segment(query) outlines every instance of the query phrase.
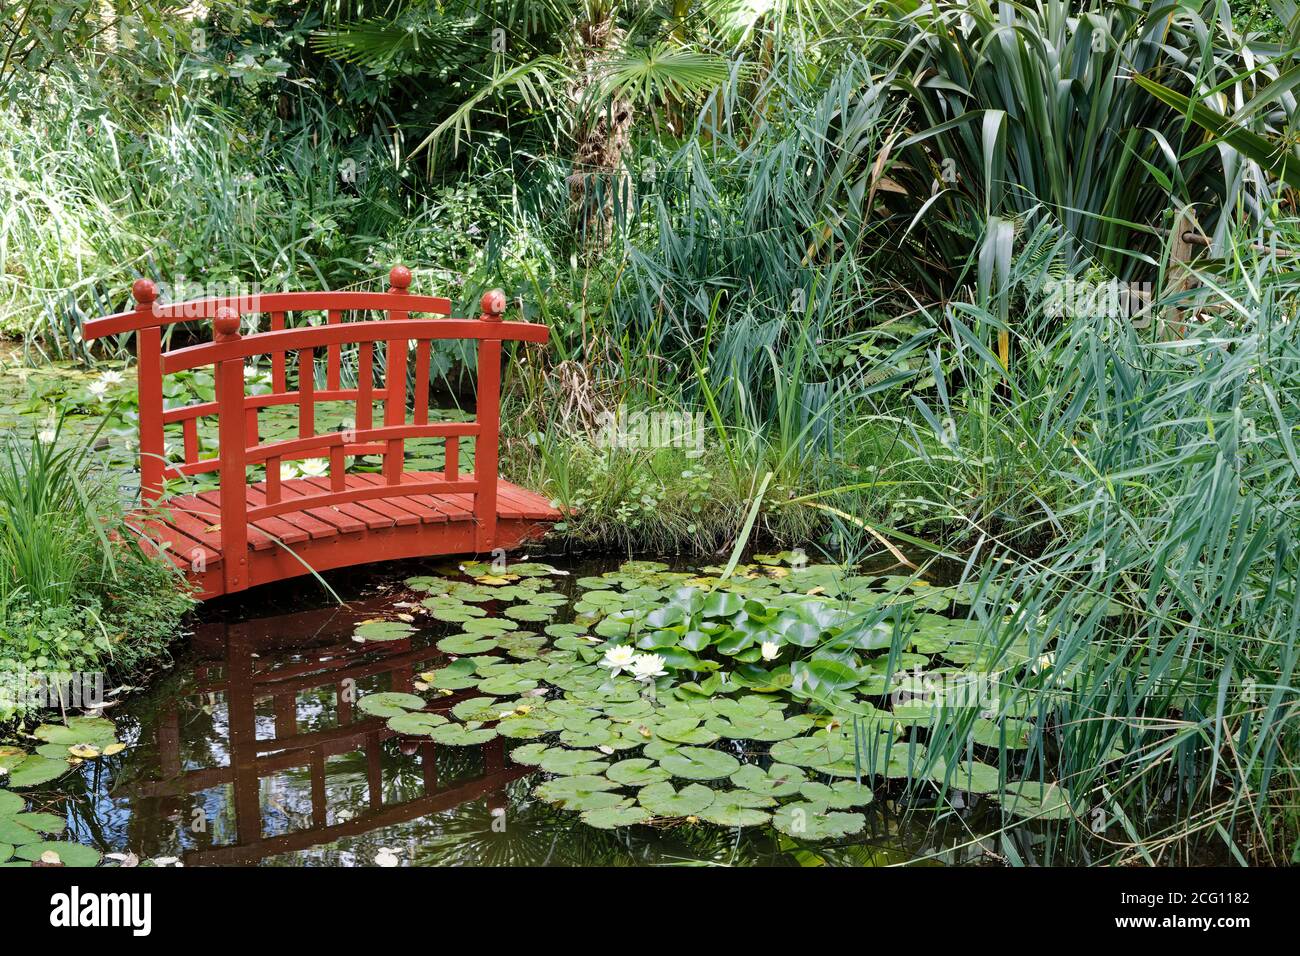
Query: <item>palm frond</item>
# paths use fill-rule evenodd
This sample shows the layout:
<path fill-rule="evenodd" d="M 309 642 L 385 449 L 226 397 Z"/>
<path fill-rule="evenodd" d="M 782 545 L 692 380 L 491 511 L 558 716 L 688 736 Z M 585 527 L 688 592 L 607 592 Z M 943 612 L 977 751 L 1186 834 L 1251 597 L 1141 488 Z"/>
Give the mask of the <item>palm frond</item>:
<path fill-rule="evenodd" d="M 339 28 L 319 30 L 312 34 L 310 42 L 313 49 L 320 54 L 375 69 L 381 69 L 418 58 L 430 64 L 436 63 L 436 51 L 463 44 L 465 35 L 473 28 L 473 20 L 445 15 L 437 10 L 421 9 L 407 12 L 396 18 L 378 17 L 356 22 Z"/>
<path fill-rule="evenodd" d="M 660 101 L 666 98 L 687 99 L 713 88 L 728 79 L 731 67 L 727 59 L 700 51 L 676 47 L 666 43 L 660 43 L 641 51 L 628 51 L 609 62 L 602 75 L 599 87 L 603 95 L 612 98 L 624 98 L 641 103 Z"/>
<path fill-rule="evenodd" d="M 558 100 L 553 85 L 554 79 L 567 73 L 564 63 L 553 56 L 542 56 L 524 62 L 496 74 L 481 88 L 462 103 L 415 147 L 410 155 L 414 156 L 426 150 L 430 150 L 430 163 L 436 158 L 437 149 L 448 133 L 453 135 L 453 151 L 458 152 L 462 140 L 468 140 L 472 133 L 472 117 L 484 102 L 512 89 L 521 97 L 529 110 L 554 105 Z"/>

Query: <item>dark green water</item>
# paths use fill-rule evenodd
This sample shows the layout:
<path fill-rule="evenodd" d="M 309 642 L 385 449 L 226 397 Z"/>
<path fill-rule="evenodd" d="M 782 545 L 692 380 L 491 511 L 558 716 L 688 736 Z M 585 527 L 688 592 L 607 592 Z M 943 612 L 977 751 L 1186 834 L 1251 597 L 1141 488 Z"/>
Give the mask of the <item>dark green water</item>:
<path fill-rule="evenodd" d="M 997 843 L 973 837 L 997 827 L 978 799 L 940 819 L 925 805 L 900 816 L 885 789 L 868 809 L 866 830 L 841 842 L 804 844 L 766 828 L 732 829 L 677 823 L 598 831 L 581 823 L 576 815 L 533 798 L 530 791 L 546 775 L 511 762 L 505 754 L 515 742 L 499 738 L 479 748 L 449 747 L 401 738 L 353 705 L 368 692 L 410 689 L 418 674 L 446 661 L 432 642 L 457 628 L 432 622 L 410 639 L 367 645 L 350 639 L 357 623 L 419 597 L 404 590 L 402 579 L 448 565 L 415 561 L 376 572 L 344 572 L 328 579 L 348 604 L 340 608 L 309 578 L 207 606 L 172 669 L 107 711 L 130 746 L 120 755 L 88 763 L 47 792 L 32 794 L 34 806 L 67 815 L 71 839 L 143 860 L 174 857 L 186 865 L 368 865 L 393 856 L 399 865 L 598 865 L 647 864 L 692 865 L 887 865 L 912 861 L 961 865 L 996 862 Z M 616 568 L 622 558 L 567 566 L 577 576 Z M 1018 835 L 1018 851 L 1032 858 L 1034 836 Z"/>

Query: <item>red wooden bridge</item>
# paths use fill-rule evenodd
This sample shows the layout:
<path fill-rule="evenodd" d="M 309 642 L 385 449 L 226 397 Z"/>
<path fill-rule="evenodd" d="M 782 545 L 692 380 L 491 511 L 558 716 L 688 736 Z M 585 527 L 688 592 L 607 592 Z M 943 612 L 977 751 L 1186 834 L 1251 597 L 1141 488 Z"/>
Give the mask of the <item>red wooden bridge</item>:
<path fill-rule="evenodd" d="M 137 341 L 141 508 L 132 518 L 142 540 L 165 552 L 179 565 L 204 599 L 316 571 L 400 558 L 508 549 L 541 534 L 560 514 L 541 496 L 498 478 L 499 401 L 503 341 L 546 343 L 549 329 L 538 324 L 502 321 L 506 298 L 499 290 L 485 294 L 479 319 L 453 319 L 449 299 L 409 294 L 410 271 L 399 265 L 391 270 L 388 292 L 309 292 L 208 299 L 161 305 L 153 282 L 141 278 L 132 286 L 136 309 L 91 321 L 84 325 L 85 339 L 134 333 Z M 434 340 L 477 341 L 477 403 L 474 421 L 429 421 L 431 350 Z M 164 407 L 164 377 L 206 367 L 213 368 L 216 400 Z M 275 441 L 259 440 L 259 413 L 286 404 L 298 406 L 297 436 Z M 442 438 L 445 448 L 443 471 L 407 471 L 405 442 L 425 438 Z M 198 317 L 212 320 L 212 341 L 164 351 L 162 329 Z M 355 428 L 317 432 L 315 412 L 320 402 L 355 402 Z M 272 382 L 268 393 L 247 394 L 245 363 L 269 356 Z M 218 489 L 187 494 L 183 488 L 165 494 L 165 483 L 216 473 Z M 282 478 L 284 463 L 327 458 L 327 474 Z M 201 452 L 199 421 L 216 418 L 217 453 Z M 349 458 L 380 456 L 383 468 L 377 473 L 347 470 Z M 473 470 L 460 470 L 460 438 L 473 440 Z M 240 334 L 248 316 L 269 316 L 269 330 Z M 168 432 L 178 439 L 179 461 L 168 456 Z M 374 404 L 383 405 L 383 424 L 374 422 Z M 408 402 L 412 342 L 415 372 Z M 306 325 L 313 313 L 324 318 Z"/>

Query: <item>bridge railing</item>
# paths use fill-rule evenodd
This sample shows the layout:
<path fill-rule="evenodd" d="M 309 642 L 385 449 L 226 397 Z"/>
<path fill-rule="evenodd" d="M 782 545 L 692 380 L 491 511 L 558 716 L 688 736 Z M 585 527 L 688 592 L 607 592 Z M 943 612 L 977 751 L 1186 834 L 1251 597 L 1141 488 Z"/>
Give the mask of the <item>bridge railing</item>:
<path fill-rule="evenodd" d="M 136 310 L 87 322 L 82 333 L 88 339 L 133 332 L 137 335 L 141 494 L 145 503 L 159 500 L 166 479 L 217 472 L 221 491 L 219 524 L 227 591 L 247 587 L 246 560 L 248 523 L 290 512 L 394 496 L 450 493 L 472 495 L 477 550 L 490 550 L 495 539 L 502 342 L 545 342 L 550 334 L 544 325 L 502 321 L 506 298 L 499 290 L 484 294 L 479 319 L 452 319 L 447 298 L 409 295 L 410 272 L 399 265 L 390 272 L 391 287 L 387 293 L 327 292 L 269 294 L 246 299 L 212 299 L 158 306 L 154 283 L 141 279 L 133 286 Z M 429 395 L 432 342 L 439 340 L 477 341 L 477 407 L 471 422 L 430 422 Z M 207 366 L 213 369 L 216 400 L 164 408 L 164 376 Z M 429 437 L 445 440 L 442 480 L 404 480 L 405 441 Z M 329 488 L 283 495 L 280 465 L 286 461 L 327 457 Z M 213 340 L 163 352 L 161 329 L 172 323 L 193 321 L 196 315 L 212 317 Z M 266 442 L 259 439 L 259 412 L 282 405 L 298 406 L 298 437 Z M 355 402 L 355 428 L 317 433 L 314 410 L 319 402 Z M 382 456 L 382 480 L 366 485 L 346 482 L 347 457 Z M 271 392 L 248 395 L 244 379 L 247 360 L 270 357 Z M 217 419 L 217 457 L 201 457 L 198 421 L 211 415 Z M 259 504 L 248 502 L 248 467 L 265 466 L 264 494 Z M 474 440 L 474 467 L 471 477 L 459 473 L 459 439 L 468 436 Z M 165 429 L 181 427 L 183 461 L 171 462 L 166 455 Z M 344 348 L 356 347 L 356 385 L 343 387 Z M 244 316 L 270 314 L 269 331 L 241 334 Z M 287 315 L 306 312 L 324 313 L 324 324 L 289 327 Z M 414 386 L 408 422 L 407 375 L 412 342 L 415 347 Z M 383 312 L 382 320 L 343 321 L 348 313 Z M 376 381 L 376 348 L 383 346 L 385 372 L 382 383 Z M 317 388 L 317 355 L 324 355 L 324 388 Z M 375 403 L 383 404 L 383 423 L 373 421 Z"/>

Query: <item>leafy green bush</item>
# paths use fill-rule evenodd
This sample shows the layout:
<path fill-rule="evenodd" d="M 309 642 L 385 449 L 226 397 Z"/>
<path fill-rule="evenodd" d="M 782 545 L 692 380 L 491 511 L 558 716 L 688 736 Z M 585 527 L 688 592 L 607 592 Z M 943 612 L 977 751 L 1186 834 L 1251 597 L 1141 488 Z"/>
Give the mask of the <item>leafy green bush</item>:
<path fill-rule="evenodd" d="M 1201 132 L 1130 79 L 1136 74 L 1156 74 L 1181 88 L 1250 99 L 1255 79 L 1244 38 L 1235 33 L 1223 4 L 1184 5 L 1110 2 L 997 4 L 981 1 L 924 3 L 902 17 L 886 45 L 897 54 L 890 71 L 891 84 L 906 97 L 911 135 L 896 144 L 893 172 L 905 190 L 890 197 L 903 216 L 920 218 L 912 251 L 952 284 L 973 245 L 991 228 L 992 220 L 1048 215 L 1064 225 L 1075 264 L 1093 259 L 1120 277 L 1152 271 L 1151 258 L 1161 249 L 1175 209 L 1192 203 L 1211 228 L 1220 209 L 1257 209 L 1259 185 L 1233 157 L 1202 146 Z M 916 272 L 917 282 L 930 282 L 924 271 Z M 1263 64 L 1263 79 L 1277 69 Z"/>
<path fill-rule="evenodd" d="M 191 605 L 178 574 L 167 562 L 146 556 L 125 524 L 113 488 L 104 476 L 93 472 L 88 456 L 90 444 L 59 445 L 57 428 L 53 433 L 24 438 L 11 437 L 0 451 L 0 669 L 14 675 L 26 672 L 104 672 L 127 674 L 140 667 L 155 664 L 177 632 L 178 622 Z M 0 720 L 15 716 L 0 709 Z"/>

